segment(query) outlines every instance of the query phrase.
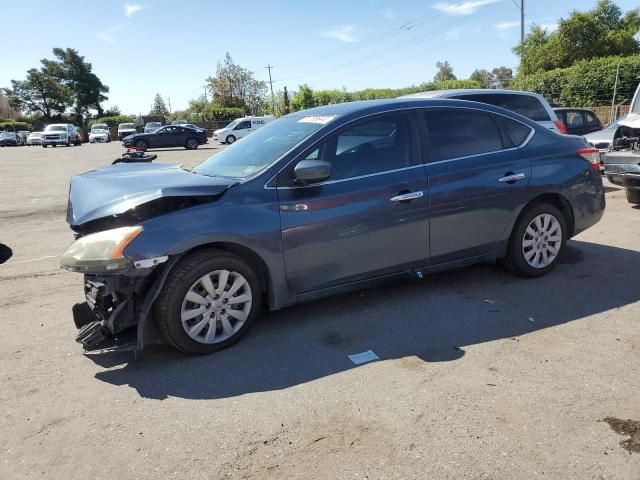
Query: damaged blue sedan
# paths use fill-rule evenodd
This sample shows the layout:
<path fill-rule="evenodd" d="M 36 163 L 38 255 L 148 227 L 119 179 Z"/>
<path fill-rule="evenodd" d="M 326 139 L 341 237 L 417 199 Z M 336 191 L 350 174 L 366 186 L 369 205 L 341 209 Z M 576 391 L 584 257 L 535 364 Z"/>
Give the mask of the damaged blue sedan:
<path fill-rule="evenodd" d="M 516 274 L 532 277 L 548 274 L 560 260 L 567 240 L 598 222 L 606 208 L 597 152 L 583 138 L 559 135 L 522 116 L 497 107 L 467 100 L 402 99 L 335 104 L 292 114 L 267 125 L 189 171 L 176 166 L 157 164 L 117 164 L 71 178 L 67 219 L 77 238 L 61 258 L 62 267 L 83 274 L 86 301 L 73 307 L 78 339 L 86 349 L 126 348 L 141 349 L 147 343 L 162 342 L 188 353 L 207 354 L 231 345 L 244 335 L 263 308 L 275 310 L 295 303 L 410 276 L 421 278 L 432 272 L 482 262 L 499 261 Z"/>

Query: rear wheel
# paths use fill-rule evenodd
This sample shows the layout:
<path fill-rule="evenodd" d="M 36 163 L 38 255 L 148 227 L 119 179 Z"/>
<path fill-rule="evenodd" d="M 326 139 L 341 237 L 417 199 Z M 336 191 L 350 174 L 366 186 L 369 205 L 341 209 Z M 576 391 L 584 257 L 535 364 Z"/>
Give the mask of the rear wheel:
<path fill-rule="evenodd" d="M 231 144 L 232 144 L 236 141 L 236 137 L 232 135 L 230 135 L 226 137 L 226 143 L 230 145 Z"/>
<path fill-rule="evenodd" d="M 237 341 L 247 332 L 258 313 L 261 303 L 261 290 L 257 275 L 251 266 L 241 258 L 225 251 L 212 249 L 200 251 L 186 257 L 176 265 L 170 274 L 159 296 L 154 308 L 155 317 L 159 328 L 169 343 L 181 351 L 198 354 L 208 354 L 229 346 Z"/>
<path fill-rule="evenodd" d="M 199 144 L 198 143 L 197 139 L 193 138 L 188 138 L 185 143 L 185 148 L 191 150 L 197 149 Z"/>
<path fill-rule="evenodd" d="M 640 190 L 625 188 L 625 191 L 628 202 L 632 204 L 640 204 Z"/>
<path fill-rule="evenodd" d="M 565 247 L 567 236 L 567 228 L 564 216 L 556 207 L 550 204 L 544 203 L 529 207 L 521 216 L 512 233 L 507 255 L 504 262 L 508 269 L 521 276 L 534 277 L 542 276 L 552 270 L 557 264 L 560 259 Z"/>
<path fill-rule="evenodd" d="M 138 150 L 142 151 L 146 151 L 147 150 L 149 145 L 148 144 L 146 141 L 142 140 L 139 140 L 134 143 L 134 147 Z"/>

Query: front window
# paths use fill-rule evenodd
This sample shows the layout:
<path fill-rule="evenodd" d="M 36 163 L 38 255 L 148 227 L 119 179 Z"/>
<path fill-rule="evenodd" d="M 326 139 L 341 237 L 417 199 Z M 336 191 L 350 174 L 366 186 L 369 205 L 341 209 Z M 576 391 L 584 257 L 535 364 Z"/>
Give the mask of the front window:
<path fill-rule="evenodd" d="M 46 133 L 47 132 L 63 132 L 67 131 L 67 127 L 64 125 L 50 125 L 45 128 Z"/>
<path fill-rule="evenodd" d="M 296 115 L 282 118 L 269 124 L 223 150 L 202 163 L 193 170 L 194 173 L 211 176 L 237 178 L 246 178 L 259 173 L 263 171 L 276 161 L 283 155 L 315 132 L 334 119 L 334 117 L 320 117 L 300 116 Z"/>
<path fill-rule="evenodd" d="M 247 129 L 251 128 L 251 121 L 241 121 L 234 129 L 234 130 L 238 130 Z"/>

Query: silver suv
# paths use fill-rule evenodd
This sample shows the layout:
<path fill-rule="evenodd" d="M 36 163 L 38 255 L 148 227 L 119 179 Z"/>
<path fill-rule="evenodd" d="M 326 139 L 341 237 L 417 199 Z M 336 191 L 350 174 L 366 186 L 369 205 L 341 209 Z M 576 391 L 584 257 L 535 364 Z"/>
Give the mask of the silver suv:
<path fill-rule="evenodd" d="M 440 90 L 424 92 L 408 95 L 400 98 L 442 98 L 474 101 L 498 106 L 522 115 L 557 133 L 567 134 L 566 126 L 559 120 L 556 114 L 543 96 L 539 94 L 531 92 L 491 89 L 458 89 L 456 90 Z"/>

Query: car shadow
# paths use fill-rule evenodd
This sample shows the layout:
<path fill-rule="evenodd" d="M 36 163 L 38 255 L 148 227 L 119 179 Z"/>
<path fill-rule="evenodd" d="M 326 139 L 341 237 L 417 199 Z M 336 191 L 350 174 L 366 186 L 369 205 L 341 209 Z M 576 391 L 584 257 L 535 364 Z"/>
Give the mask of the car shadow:
<path fill-rule="evenodd" d="M 372 350 L 383 360 L 415 356 L 425 362 L 455 361 L 465 354 L 463 347 L 501 339 L 513 339 L 543 329 L 557 326 L 626 305 L 640 300 L 636 279 L 640 263 L 640 252 L 578 241 L 570 241 L 562 262 L 551 275 L 535 279 L 517 278 L 495 266 L 481 265 L 427 276 L 422 280 L 409 280 L 365 291 L 342 295 L 265 314 L 244 339 L 230 348 L 209 356 L 186 356 L 168 347 L 146 348 L 136 362 L 131 355 L 115 354 L 87 355 L 103 367 L 124 366 L 97 373 L 96 379 L 115 385 L 128 385 L 145 398 L 163 399 L 170 396 L 193 399 L 228 398 L 248 393 L 284 389 L 354 368 L 347 355 Z"/>
<path fill-rule="evenodd" d="M 620 187 L 618 187 L 604 186 L 603 189 L 605 193 L 610 193 L 622 190 L 624 189 Z"/>
<path fill-rule="evenodd" d="M 1 264 L 5 262 L 11 258 L 13 253 L 11 248 L 8 246 L 4 244 L 0 243 L 0 264 Z"/>
<path fill-rule="evenodd" d="M 177 147 L 175 148 L 151 148 L 147 150 L 150 152 L 160 152 L 181 151 L 189 151 L 189 150 L 183 147 Z M 222 146 L 204 145 L 200 145 L 197 150 L 217 150 L 222 148 Z"/>

